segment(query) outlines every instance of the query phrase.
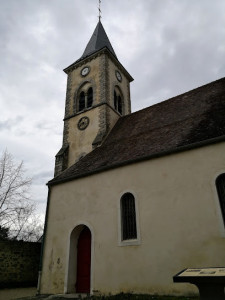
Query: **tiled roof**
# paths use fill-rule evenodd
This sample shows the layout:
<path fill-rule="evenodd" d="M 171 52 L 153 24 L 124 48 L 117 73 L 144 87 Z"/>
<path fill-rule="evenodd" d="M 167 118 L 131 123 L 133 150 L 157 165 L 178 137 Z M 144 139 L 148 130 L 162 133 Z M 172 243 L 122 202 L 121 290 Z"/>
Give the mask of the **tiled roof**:
<path fill-rule="evenodd" d="M 208 144 L 216 141 L 225 140 L 225 78 L 221 79 L 200 87 L 188 92 L 142 110 L 120 118 L 102 145 L 88 154 L 79 161 L 49 182 L 49 184 L 55 184 L 64 181 L 70 180 L 112 168 L 142 160 L 160 156 L 170 153 L 187 149 L 197 147 L 203 144 Z"/>

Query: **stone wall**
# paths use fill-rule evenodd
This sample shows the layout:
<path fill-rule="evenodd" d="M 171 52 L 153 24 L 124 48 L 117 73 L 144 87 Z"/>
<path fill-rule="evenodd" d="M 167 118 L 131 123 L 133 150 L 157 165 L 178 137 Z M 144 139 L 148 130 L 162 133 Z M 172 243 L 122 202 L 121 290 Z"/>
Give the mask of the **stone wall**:
<path fill-rule="evenodd" d="M 40 257 L 41 247 L 41 243 L 26 242 L 12 241 L 0 241 L 0 288 L 12 287 L 35 286 L 37 285 L 38 275 L 38 269 Z"/>

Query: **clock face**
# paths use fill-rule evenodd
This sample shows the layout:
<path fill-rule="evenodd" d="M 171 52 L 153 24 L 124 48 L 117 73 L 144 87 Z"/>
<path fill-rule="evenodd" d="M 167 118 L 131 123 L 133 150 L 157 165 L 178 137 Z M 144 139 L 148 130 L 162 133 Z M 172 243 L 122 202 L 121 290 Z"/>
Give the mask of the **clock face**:
<path fill-rule="evenodd" d="M 89 124 L 89 118 L 87 117 L 82 117 L 79 121 L 77 125 L 79 130 L 85 130 Z"/>
<path fill-rule="evenodd" d="M 116 71 L 116 78 L 119 79 L 117 80 L 121 82 L 122 81 L 122 77 L 119 71 Z"/>
<path fill-rule="evenodd" d="M 81 71 L 81 75 L 83 76 L 86 76 L 89 72 L 90 71 L 90 67 L 86 67 L 88 66 L 84 67 Z"/>

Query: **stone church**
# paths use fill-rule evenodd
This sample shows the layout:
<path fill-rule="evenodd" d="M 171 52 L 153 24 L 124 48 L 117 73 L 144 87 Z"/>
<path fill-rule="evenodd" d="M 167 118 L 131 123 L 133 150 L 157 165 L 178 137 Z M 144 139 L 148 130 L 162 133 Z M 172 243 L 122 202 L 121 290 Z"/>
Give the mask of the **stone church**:
<path fill-rule="evenodd" d="M 225 77 L 150 107 L 131 113 L 130 84 L 133 78 L 119 61 L 100 20 L 81 57 L 63 71 L 68 75 L 62 147 L 56 155 L 55 176 L 48 184 L 49 190 L 46 217 L 41 268 L 39 279 L 39 293 L 44 294 L 71 293 L 114 294 L 123 292 L 176 295 L 181 294 L 191 295 L 197 292 L 197 288 L 189 284 L 173 284 L 173 275 L 185 268 L 193 268 L 225 266 L 225 81 Z"/>

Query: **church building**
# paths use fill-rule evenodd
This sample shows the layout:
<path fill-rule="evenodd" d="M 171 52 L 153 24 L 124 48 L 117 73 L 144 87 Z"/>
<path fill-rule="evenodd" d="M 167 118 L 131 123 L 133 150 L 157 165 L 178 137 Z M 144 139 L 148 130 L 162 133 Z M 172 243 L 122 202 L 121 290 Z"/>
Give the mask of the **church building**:
<path fill-rule="evenodd" d="M 191 295 L 199 292 L 196 287 L 187 283 L 179 284 L 173 283 L 173 276 L 184 268 L 219 267 L 225 266 L 225 77 L 150 107 L 131 113 L 130 84 L 134 79 L 119 61 L 100 20 L 81 57 L 63 71 L 68 75 L 65 109 L 63 139 L 62 146 L 56 156 L 54 178 L 48 182 L 49 189 L 43 246 L 42 265 L 39 280 L 39 294 L 87 293 L 94 295 L 125 293 L 136 293 L 176 295 Z"/>

